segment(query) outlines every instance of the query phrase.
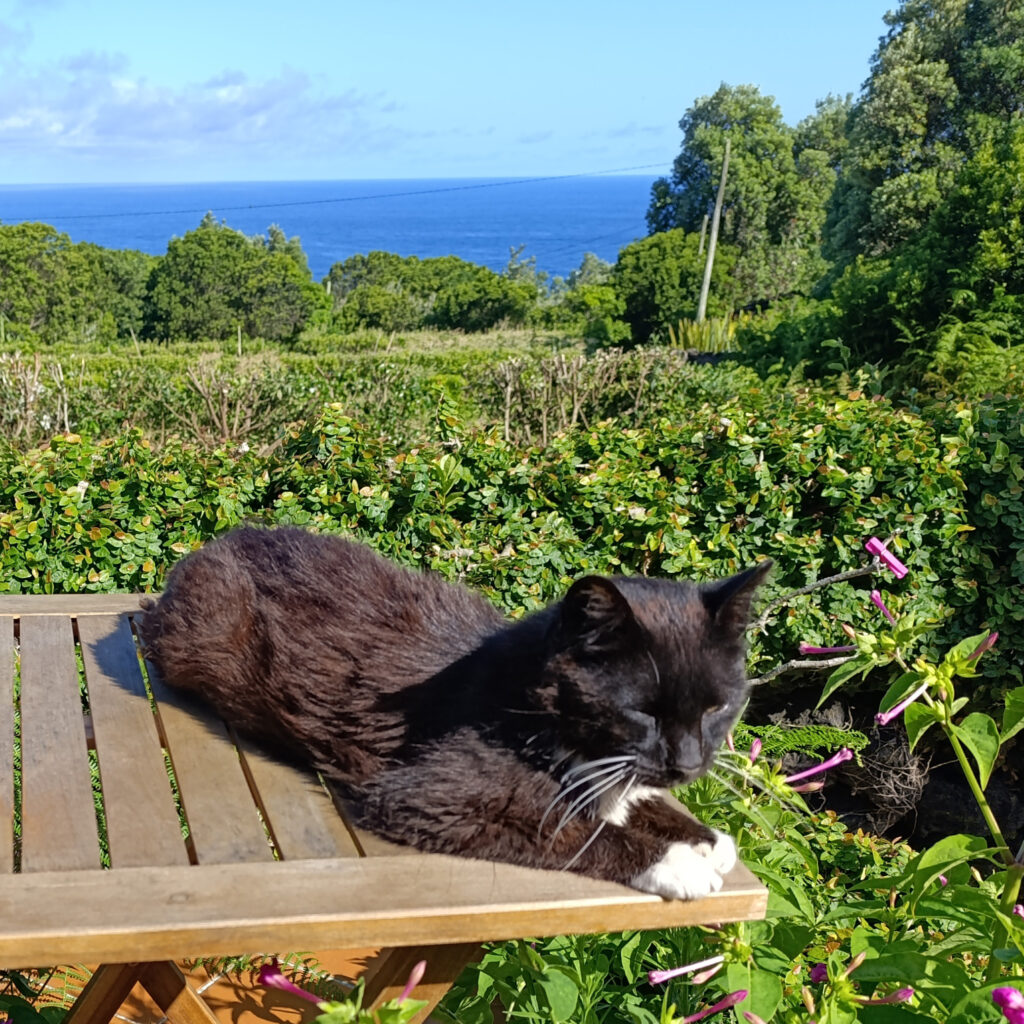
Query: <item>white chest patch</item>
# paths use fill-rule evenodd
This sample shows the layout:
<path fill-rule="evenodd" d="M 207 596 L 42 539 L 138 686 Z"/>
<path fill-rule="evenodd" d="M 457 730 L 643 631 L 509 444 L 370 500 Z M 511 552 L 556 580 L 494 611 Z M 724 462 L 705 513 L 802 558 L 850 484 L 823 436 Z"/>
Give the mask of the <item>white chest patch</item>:
<path fill-rule="evenodd" d="M 663 796 L 664 790 L 642 785 L 629 786 L 627 782 L 614 787 L 600 797 L 597 813 L 598 818 L 616 826 L 624 826 L 630 815 L 631 807 L 644 800 Z"/>

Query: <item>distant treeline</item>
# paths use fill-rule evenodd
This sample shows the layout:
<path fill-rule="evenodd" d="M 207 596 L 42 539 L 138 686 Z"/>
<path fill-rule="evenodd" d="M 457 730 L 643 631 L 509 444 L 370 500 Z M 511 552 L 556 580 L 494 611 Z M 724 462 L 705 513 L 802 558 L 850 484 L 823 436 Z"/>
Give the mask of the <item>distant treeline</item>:
<path fill-rule="evenodd" d="M 646 341 L 695 311 L 702 269 L 696 238 L 674 230 L 626 246 L 613 266 L 588 253 L 567 280 L 549 278 L 514 251 L 502 274 L 453 256 L 425 259 L 378 252 L 357 255 L 333 265 L 323 282 L 314 282 L 300 240 L 271 225 L 266 235 L 248 236 L 207 215 L 196 229 L 170 241 L 164 257 L 73 242 L 44 223 L 0 224 L 0 346 L 21 343 L 226 340 L 238 336 L 290 343 L 307 331 L 345 334 L 362 329 L 396 332 L 426 328 L 477 332 L 500 326 L 532 326 L 559 329 L 601 345 Z M 728 249 L 719 265 L 717 282 L 723 285 L 730 260 Z M 722 302 L 715 298 L 711 311 L 725 312 Z"/>

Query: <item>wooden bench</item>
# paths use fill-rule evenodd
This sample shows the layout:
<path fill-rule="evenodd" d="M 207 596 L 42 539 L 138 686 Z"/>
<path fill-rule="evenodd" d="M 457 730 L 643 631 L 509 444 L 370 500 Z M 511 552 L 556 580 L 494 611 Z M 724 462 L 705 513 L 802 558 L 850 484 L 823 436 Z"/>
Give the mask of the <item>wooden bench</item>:
<path fill-rule="evenodd" d="M 664 927 L 757 918 L 765 913 L 766 891 L 744 867 L 738 865 L 721 893 L 697 902 L 668 901 L 627 888 L 568 874 L 419 853 L 392 846 L 349 827 L 342 809 L 316 777 L 268 759 L 197 705 L 179 698 L 140 657 L 134 626 L 139 595 L 4 596 L 0 603 L 0 969 L 83 962 L 102 964 L 70 1012 L 68 1024 L 106 1024 L 138 981 L 175 1024 L 210 1024 L 214 1019 L 173 962 L 186 957 L 265 951 L 384 947 L 366 992 L 375 1001 L 397 995 L 413 962 L 425 957 L 429 970 L 417 994 L 435 1005 L 483 941 L 517 937 Z M 20 749 L 21 791 L 16 800 L 14 763 Z M 15 737 L 15 709 L 20 710 L 20 738 Z"/>

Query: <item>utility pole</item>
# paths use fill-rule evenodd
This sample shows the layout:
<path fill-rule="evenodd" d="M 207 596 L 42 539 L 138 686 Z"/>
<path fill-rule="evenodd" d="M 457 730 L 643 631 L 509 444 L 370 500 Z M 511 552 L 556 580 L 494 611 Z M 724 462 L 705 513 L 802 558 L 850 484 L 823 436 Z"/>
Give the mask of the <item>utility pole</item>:
<path fill-rule="evenodd" d="M 699 324 L 705 320 L 708 295 L 716 247 L 730 154 L 730 140 L 726 137 L 721 178 L 712 218 L 708 249 L 696 320 Z"/>

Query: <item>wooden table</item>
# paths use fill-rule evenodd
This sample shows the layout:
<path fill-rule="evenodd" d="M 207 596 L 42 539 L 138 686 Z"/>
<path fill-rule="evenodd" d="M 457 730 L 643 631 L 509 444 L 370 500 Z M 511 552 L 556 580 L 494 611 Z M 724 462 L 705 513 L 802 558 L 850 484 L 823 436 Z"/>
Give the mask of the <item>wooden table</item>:
<path fill-rule="evenodd" d="M 415 960 L 426 958 L 429 970 L 416 995 L 435 1005 L 483 941 L 516 937 L 676 926 L 763 917 L 767 891 L 739 864 L 720 893 L 696 902 L 672 901 L 574 875 L 414 852 L 387 844 L 349 826 L 339 805 L 314 775 L 279 764 L 233 735 L 222 722 L 169 689 L 141 657 L 134 627 L 139 595 L 0 596 L 0 967 L 12 968 L 80 962 L 102 963 L 71 1012 L 67 1024 L 107 1023 L 136 982 L 141 982 L 174 1024 L 210 1024 L 215 1019 L 173 962 L 181 958 L 277 950 L 385 947 L 366 989 L 369 1000 L 396 996 Z M 15 793 L 15 754 L 20 752 L 21 794 Z M 15 708 L 20 709 L 20 736 L 15 736 Z"/>

